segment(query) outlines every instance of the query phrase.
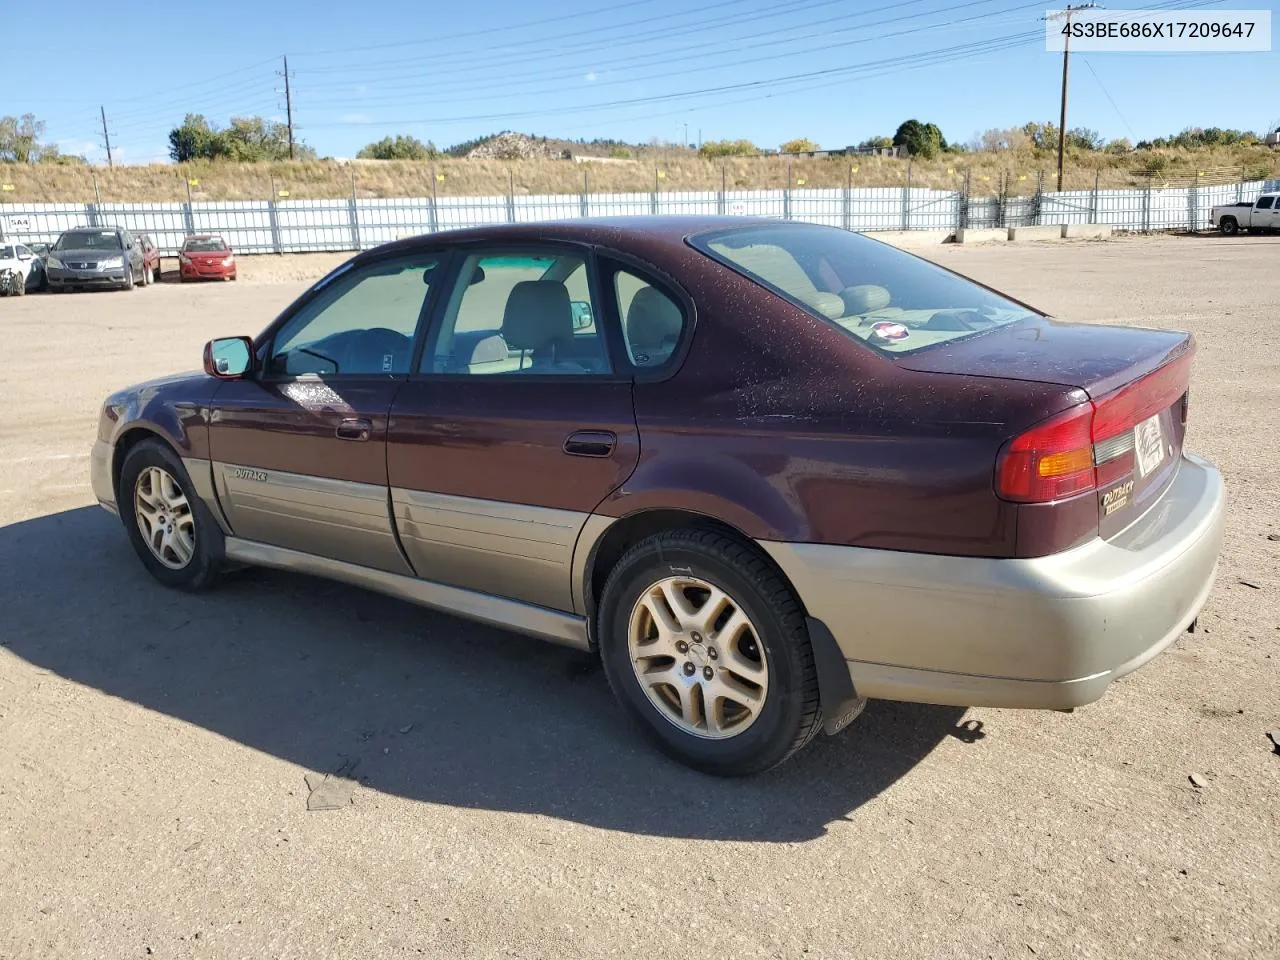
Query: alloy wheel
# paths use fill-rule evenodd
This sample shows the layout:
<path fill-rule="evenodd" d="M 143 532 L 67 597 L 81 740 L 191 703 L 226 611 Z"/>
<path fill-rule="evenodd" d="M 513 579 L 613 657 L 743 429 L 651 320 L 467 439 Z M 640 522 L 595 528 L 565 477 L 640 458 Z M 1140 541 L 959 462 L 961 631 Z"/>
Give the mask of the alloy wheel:
<path fill-rule="evenodd" d="M 170 473 L 161 467 L 149 466 L 142 470 L 135 483 L 134 498 L 134 510 L 138 526 L 144 540 L 153 556 L 167 568 L 181 570 L 190 563 L 195 553 L 195 519 L 189 502 L 181 487 Z"/>
<path fill-rule="evenodd" d="M 741 734 L 755 722 L 765 704 L 769 683 L 769 667 L 756 628 L 739 603 L 722 588 L 694 576 L 677 576 L 654 582 L 636 600 L 629 619 L 628 649 L 632 670 L 649 700 L 667 720 L 685 732 L 708 739 L 724 739 Z"/>

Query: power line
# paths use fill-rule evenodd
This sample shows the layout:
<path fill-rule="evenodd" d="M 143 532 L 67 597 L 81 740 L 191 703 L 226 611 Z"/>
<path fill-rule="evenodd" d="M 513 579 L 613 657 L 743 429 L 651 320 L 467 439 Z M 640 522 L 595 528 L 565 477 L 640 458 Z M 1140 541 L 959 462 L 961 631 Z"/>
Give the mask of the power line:
<path fill-rule="evenodd" d="M 662 77 L 717 68 L 705 63 L 706 59 L 740 55 L 746 51 L 777 46 L 812 39 L 826 39 L 835 35 L 864 30 L 934 15 L 937 11 L 926 11 L 862 23 L 834 30 L 828 29 L 791 38 L 779 38 L 777 29 L 734 38 L 735 47 L 727 50 L 723 41 L 710 44 L 720 50 L 697 57 L 698 67 L 675 74 L 664 71 Z M 941 26 L 949 26 L 997 16 L 1015 10 L 1039 8 L 1040 4 L 1032 3 L 968 18 L 931 24 L 893 34 L 881 34 L 874 38 L 867 38 L 755 58 L 752 62 L 767 59 L 776 59 L 869 42 L 891 36 L 900 36 Z M 706 48 L 709 44 L 700 43 L 660 52 L 633 56 L 630 60 L 648 60 L 644 67 L 687 62 L 690 58 L 685 54 Z M 460 84 L 432 83 L 430 91 L 433 97 L 442 92 L 467 92 L 471 90 L 493 88 L 492 77 L 479 82 L 471 81 Z M 956 10 L 989 4 L 997 0 L 970 0 L 950 8 Z M 902 4 L 891 5 L 837 18 L 862 17 L 875 12 L 900 8 Z M 642 80 L 648 77 L 632 77 L 627 79 L 597 83 L 594 88 Z M 381 78 L 381 82 L 393 82 L 397 79 L 426 78 L 420 73 L 403 78 Z M 334 100 L 329 102 L 369 103 L 368 97 L 361 99 Z M 521 74 L 521 82 L 539 79 L 539 74 Z M 564 70 L 558 70 L 544 79 L 566 78 Z M 522 87 L 521 93 L 557 92 L 553 90 L 529 90 Z M 622 62 L 611 59 L 609 66 L 611 73 Z M 519 66 L 520 61 L 506 60 L 503 65 Z M 576 69 L 566 76 L 579 76 L 581 69 Z M 402 99 L 405 92 L 401 89 L 395 99 Z M 759 40 L 752 43 L 740 43 L 749 40 Z M 450 71 L 451 77 L 459 71 Z"/>
<path fill-rule="evenodd" d="M 889 40 L 946 27 L 954 27 L 1014 12 L 1043 8 L 1042 2 L 1032 2 L 985 14 L 922 25 L 901 30 L 811 47 L 803 50 L 751 57 L 749 61 L 752 65 L 765 62 Z M 740 62 L 729 64 L 700 64 L 680 70 L 664 70 L 658 74 L 648 74 L 594 84 L 593 89 L 625 85 L 656 79 L 666 79 L 742 65 Z M 326 102 L 334 105 L 351 104 L 368 105 L 387 102 L 405 103 L 405 91 L 401 90 L 397 94 L 385 97 L 366 97 L 355 99 L 331 99 Z M 560 86 L 521 89 L 521 95 L 544 95 L 581 90 L 580 83 L 570 87 Z M 485 96 L 461 98 L 450 95 L 450 103 L 469 103 L 511 99 L 509 94 L 492 94 Z M 865 29 L 916 18 L 918 14 L 871 22 L 856 29 Z M 668 60 L 647 64 L 646 67 L 661 67 L 665 63 L 686 62 L 685 56 L 678 56 Z M 986 4 L 993 0 L 972 0 L 952 8 L 957 9 Z M 746 49 L 775 45 L 767 40 L 760 43 L 747 45 Z M 492 89 L 492 83 L 483 85 L 485 89 Z M 432 87 L 432 94 L 443 92 Z M 738 56 L 740 51 L 727 51 Z M 482 89 L 473 85 L 470 89 Z"/>
<path fill-rule="evenodd" d="M 1136 137 L 1135 132 L 1114 100 L 1089 60 L 1081 54 L 1079 54 L 1081 59 L 1094 77 L 1103 93 L 1128 131 L 1131 137 Z"/>

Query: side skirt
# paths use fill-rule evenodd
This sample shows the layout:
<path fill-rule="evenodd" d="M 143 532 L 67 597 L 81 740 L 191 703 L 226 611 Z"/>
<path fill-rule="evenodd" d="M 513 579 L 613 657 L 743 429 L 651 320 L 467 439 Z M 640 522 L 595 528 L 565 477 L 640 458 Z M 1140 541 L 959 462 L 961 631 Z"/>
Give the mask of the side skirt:
<path fill-rule="evenodd" d="M 227 536 L 225 543 L 226 558 L 231 561 L 286 570 L 338 580 L 461 617 L 526 634 L 585 651 L 590 649 L 586 618 L 526 603 L 365 567 L 289 549 Z"/>

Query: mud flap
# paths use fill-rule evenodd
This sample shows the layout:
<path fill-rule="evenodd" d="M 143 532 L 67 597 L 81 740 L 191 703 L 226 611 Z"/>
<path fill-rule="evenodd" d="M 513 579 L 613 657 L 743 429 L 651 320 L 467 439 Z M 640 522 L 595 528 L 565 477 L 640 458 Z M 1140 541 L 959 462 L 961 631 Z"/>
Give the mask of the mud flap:
<path fill-rule="evenodd" d="M 823 622 L 811 617 L 806 617 L 806 623 L 817 672 L 820 702 L 823 718 L 823 732 L 828 735 L 839 733 L 862 712 L 866 705 L 866 699 L 856 695 L 844 656 L 832 634 Z"/>

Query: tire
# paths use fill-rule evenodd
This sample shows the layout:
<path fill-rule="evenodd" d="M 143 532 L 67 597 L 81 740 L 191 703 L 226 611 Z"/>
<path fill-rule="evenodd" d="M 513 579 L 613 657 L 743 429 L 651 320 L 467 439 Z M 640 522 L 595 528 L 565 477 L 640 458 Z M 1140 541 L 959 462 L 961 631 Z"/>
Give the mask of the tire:
<path fill-rule="evenodd" d="M 154 578 L 164 585 L 193 591 L 206 588 L 216 580 L 224 558 L 224 538 L 220 528 L 198 495 L 180 459 L 169 446 L 158 440 L 143 440 L 129 451 L 121 467 L 117 490 L 117 507 L 128 536 L 141 561 Z M 156 489 L 154 472 L 158 468 L 174 482 L 167 492 L 179 494 L 185 501 L 186 511 L 167 506 L 161 516 L 170 518 L 169 529 L 181 531 L 189 525 L 184 522 L 189 517 L 193 543 L 183 563 L 185 551 L 175 543 L 178 538 L 170 537 L 166 542 L 176 544 L 161 551 L 153 550 L 144 536 L 136 507 L 149 488 L 153 501 Z M 143 495 L 138 495 L 141 482 Z M 161 552 L 167 560 L 159 559 Z"/>
<path fill-rule="evenodd" d="M 18 280 L 12 291 L 17 296 L 24 296 L 26 293 L 26 278 L 18 274 Z"/>
<path fill-rule="evenodd" d="M 1235 236 L 1239 231 L 1239 224 L 1235 217 L 1226 216 L 1221 219 L 1219 226 L 1221 233 L 1226 236 Z"/>
<path fill-rule="evenodd" d="M 760 553 L 737 540 L 713 530 L 681 529 L 658 534 L 629 549 L 609 574 L 598 611 L 597 628 L 601 658 L 611 688 L 626 711 L 666 754 L 704 773 L 728 777 L 755 774 L 778 765 L 807 744 L 822 727 L 817 674 L 801 606 L 787 584 Z M 663 590 L 676 589 L 687 609 L 714 588 L 726 594 L 722 618 L 745 617 L 748 626 L 719 649 L 714 646 L 729 624 L 724 621 L 702 635 L 697 631 L 698 610 L 683 618 L 669 647 L 650 609 Z M 709 710 L 704 693 L 693 693 L 695 684 L 699 690 L 731 690 L 730 696 L 717 696 Z M 734 700 L 740 690 L 749 690 L 758 705 L 752 711 Z M 656 681 L 643 684 L 636 659 L 641 659 Z M 640 646 L 632 640 L 647 630 L 656 639 Z M 670 648 L 674 656 L 650 652 Z M 753 672 L 740 672 L 739 664 L 747 664 Z M 762 682 L 741 681 L 751 675 Z M 673 614 L 674 604 L 662 608 Z"/>
<path fill-rule="evenodd" d="M 133 273 L 132 267 L 130 264 L 125 271 L 124 290 L 131 291 L 135 289 L 135 279 Z"/>
<path fill-rule="evenodd" d="M 141 275 L 139 285 L 144 287 L 149 285 L 151 281 L 150 276 L 150 269 L 144 262 Z"/>

